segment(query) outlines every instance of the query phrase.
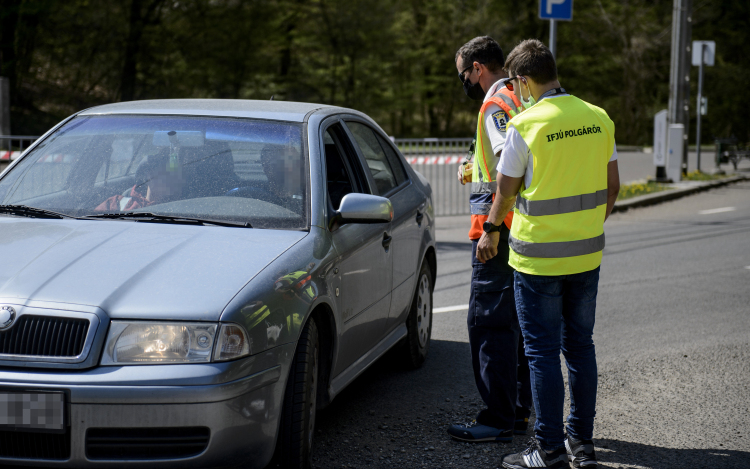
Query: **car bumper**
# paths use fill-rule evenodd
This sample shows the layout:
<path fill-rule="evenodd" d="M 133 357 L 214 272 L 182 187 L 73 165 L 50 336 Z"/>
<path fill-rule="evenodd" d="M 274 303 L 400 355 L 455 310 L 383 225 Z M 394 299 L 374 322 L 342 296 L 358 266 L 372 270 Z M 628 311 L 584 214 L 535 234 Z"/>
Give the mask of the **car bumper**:
<path fill-rule="evenodd" d="M 247 376 L 224 383 L 195 385 L 130 385 L 120 386 L 91 383 L 74 385 L 51 382 L 19 382 L 0 379 L 0 391 L 19 391 L 61 390 L 66 394 L 69 442 L 69 457 L 62 459 L 52 459 L 0 457 L 0 465 L 8 464 L 53 467 L 223 467 L 241 464 L 245 467 L 265 468 L 273 454 L 288 369 L 294 349 L 294 343 L 275 348 L 276 365 L 257 371 L 258 364 L 267 366 L 270 360 L 265 359 L 260 362 L 249 360 L 250 372 Z M 143 456 L 142 452 L 135 458 L 126 450 L 96 451 L 94 435 L 104 429 L 126 444 L 121 448 L 128 448 L 128 435 L 137 434 L 140 446 L 181 445 L 181 439 L 163 439 L 172 430 L 189 428 L 201 428 L 208 435 L 190 455 L 172 453 L 165 457 Z M 8 378 L 8 372 L 2 372 L 0 378 Z"/>

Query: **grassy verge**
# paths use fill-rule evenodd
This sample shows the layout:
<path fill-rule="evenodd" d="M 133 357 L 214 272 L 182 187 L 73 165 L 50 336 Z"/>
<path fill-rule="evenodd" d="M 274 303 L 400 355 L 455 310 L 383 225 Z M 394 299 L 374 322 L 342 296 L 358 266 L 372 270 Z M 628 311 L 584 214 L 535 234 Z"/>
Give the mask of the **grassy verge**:
<path fill-rule="evenodd" d="M 663 184 L 652 181 L 649 181 L 644 183 L 637 183 L 625 185 L 621 185 L 617 201 L 656 192 L 670 189 L 670 187 Z"/>
<path fill-rule="evenodd" d="M 726 178 L 732 176 L 725 174 L 713 174 L 705 173 L 695 170 L 695 171 L 687 173 L 687 175 L 683 177 L 683 180 L 704 181 L 716 180 Z"/>

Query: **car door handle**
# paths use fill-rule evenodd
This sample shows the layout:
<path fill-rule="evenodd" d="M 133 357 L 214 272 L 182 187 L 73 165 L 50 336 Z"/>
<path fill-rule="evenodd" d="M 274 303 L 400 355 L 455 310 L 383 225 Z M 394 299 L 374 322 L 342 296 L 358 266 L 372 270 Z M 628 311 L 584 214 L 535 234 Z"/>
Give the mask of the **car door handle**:
<path fill-rule="evenodd" d="M 383 237 L 382 244 L 382 245 L 385 249 L 387 251 L 390 245 L 392 240 L 392 236 L 390 236 L 386 233 L 385 232 Z"/>
<path fill-rule="evenodd" d="M 419 226 L 421 226 L 422 221 L 424 217 L 424 213 L 418 211 L 416 217 L 416 221 Z"/>

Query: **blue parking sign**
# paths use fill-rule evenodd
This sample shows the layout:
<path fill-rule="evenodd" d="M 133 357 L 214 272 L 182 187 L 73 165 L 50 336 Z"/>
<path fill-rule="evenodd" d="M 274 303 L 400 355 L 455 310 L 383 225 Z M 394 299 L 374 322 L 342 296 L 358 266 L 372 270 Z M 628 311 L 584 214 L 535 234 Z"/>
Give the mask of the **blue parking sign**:
<path fill-rule="evenodd" d="M 563 21 L 571 21 L 573 12 L 573 0 L 540 0 L 539 7 L 539 18 L 543 19 Z"/>

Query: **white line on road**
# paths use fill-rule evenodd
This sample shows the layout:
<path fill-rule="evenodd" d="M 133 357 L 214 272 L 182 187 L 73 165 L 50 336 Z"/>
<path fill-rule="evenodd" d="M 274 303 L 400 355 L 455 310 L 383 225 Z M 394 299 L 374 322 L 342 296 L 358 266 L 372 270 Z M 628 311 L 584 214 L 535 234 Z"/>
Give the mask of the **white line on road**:
<path fill-rule="evenodd" d="M 723 207 L 721 208 L 711 209 L 699 211 L 699 214 L 704 215 L 711 214 L 729 212 L 734 211 L 737 209 L 734 207 Z"/>
<path fill-rule="evenodd" d="M 433 313 L 442 313 L 453 312 L 457 311 L 468 310 L 469 306 L 470 305 L 467 304 L 463 305 L 458 305 L 445 307 L 435 308 L 433 309 Z"/>
<path fill-rule="evenodd" d="M 750 266 L 747 266 L 744 268 L 750 270 Z"/>

